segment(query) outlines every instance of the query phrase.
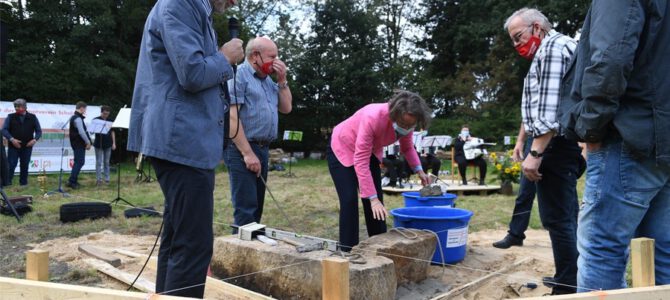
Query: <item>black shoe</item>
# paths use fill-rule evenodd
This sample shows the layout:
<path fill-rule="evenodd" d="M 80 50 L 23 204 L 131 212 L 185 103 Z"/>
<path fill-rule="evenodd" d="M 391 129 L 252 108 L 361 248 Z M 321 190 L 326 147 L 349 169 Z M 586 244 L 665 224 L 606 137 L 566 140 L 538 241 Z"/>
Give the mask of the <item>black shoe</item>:
<path fill-rule="evenodd" d="M 519 239 L 508 234 L 505 238 L 497 242 L 493 243 L 493 246 L 500 249 L 507 249 L 511 247 L 512 246 L 522 246 L 523 244 L 523 239 Z"/>
<path fill-rule="evenodd" d="M 551 295 L 559 295 L 572 294 L 576 293 L 576 289 L 575 288 L 565 287 L 556 287 L 556 286 L 552 288 L 552 292 Z"/>
<path fill-rule="evenodd" d="M 480 180 L 479 185 L 481 186 L 485 186 L 486 184 L 484 180 Z"/>
<path fill-rule="evenodd" d="M 67 184 L 66 182 L 66 187 L 68 187 L 72 189 L 77 189 L 79 188 L 79 184 L 73 184 L 69 182 Z"/>
<path fill-rule="evenodd" d="M 556 286 L 554 277 L 542 277 L 542 281 L 543 285 L 549 288 L 555 288 Z"/>

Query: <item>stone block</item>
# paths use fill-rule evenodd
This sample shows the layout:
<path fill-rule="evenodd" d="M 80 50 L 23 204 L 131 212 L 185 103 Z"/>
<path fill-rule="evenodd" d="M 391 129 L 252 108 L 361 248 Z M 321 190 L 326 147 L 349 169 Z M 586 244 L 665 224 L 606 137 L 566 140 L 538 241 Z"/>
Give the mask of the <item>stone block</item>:
<path fill-rule="evenodd" d="M 414 229 L 403 229 L 401 233 L 392 228 L 389 232 L 371 237 L 363 241 L 353 248 L 352 252 L 366 253 L 367 256 L 372 252 L 378 255 L 387 257 L 394 262 L 396 281 L 398 285 L 410 282 L 420 282 L 427 278 L 431 259 L 436 249 L 437 239 L 432 233 Z"/>
<path fill-rule="evenodd" d="M 279 299 L 322 299 L 321 259 L 331 256 L 330 251 L 314 251 L 306 253 L 298 253 L 293 246 L 280 242 L 278 246 L 270 246 L 257 241 L 243 241 L 233 236 L 217 237 L 214 242 L 214 252 L 211 264 L 211 269 L 214 275 L 231 283 Z M 358 264 L 350 263 L 350 299 L 362 299 L 379 300 L 394 299 L 397 285 L 393 261 L 385 257 L 370 254 L 365 256 L 366 264 Z"/>

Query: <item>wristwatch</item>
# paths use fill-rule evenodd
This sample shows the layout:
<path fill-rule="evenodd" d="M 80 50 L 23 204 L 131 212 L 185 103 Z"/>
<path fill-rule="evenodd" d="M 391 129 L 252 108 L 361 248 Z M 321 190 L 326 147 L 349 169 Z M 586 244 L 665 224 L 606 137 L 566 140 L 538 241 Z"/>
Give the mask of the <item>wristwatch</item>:
<path fill-rule="evenodd" d="M 530 155 L 536 158 L 541 158 L 543 155 L 543 153 L 540 153 L 536 150 L 531 150 L 530 153 Z"/>

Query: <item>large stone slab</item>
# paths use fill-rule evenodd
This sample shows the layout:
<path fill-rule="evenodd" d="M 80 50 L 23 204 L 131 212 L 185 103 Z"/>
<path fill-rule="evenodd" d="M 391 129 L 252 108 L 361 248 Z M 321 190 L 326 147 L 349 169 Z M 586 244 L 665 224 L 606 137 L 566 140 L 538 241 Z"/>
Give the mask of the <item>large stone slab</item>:
<path fill-rule="evenodd" d="M 270 246 L 257 241 L 243 241 L 234 236 L 216 237 L 214 244 L 214 252 L 211 265 L 212 273 L 228 282 L 279 299 L 321 299 L 321 260 L 331 256 L 330 251 L 316 251 L 305 253 L 298 253 L 293 246 L 280 242 L 278 246 Z M 358 264 L 350 263 L 350 299 L 362 299 L 379 300 L 394 299 L 397 285 L 393 260 L 371 253 L 364 256 L 366 264 Z"/>
<path fill-rule="evenodd" d="M 394 264 L 396 279 L 398 285 L 410 282 L 420 282 L 427 278 L 429 265 L 436 248 L 437 239 L 434 234 L 425 231 L 413 229 L 404 229 L 401 231 L 392 228 L 389 232 L 371 237 L 363 241 L 353 248 L 351 252 L 375 253 L 393 260 Z"/>

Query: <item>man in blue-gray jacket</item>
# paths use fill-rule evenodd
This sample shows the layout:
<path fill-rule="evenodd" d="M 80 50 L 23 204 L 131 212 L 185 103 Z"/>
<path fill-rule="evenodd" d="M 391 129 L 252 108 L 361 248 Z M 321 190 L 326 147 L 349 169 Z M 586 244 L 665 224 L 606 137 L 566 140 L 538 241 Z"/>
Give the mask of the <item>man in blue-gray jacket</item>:
<path fill-rule="evenodd" d="M 588 157 L 587 178 L 582 207 L 579 216 L 578 241 L 578 290 L 614 289 L 626 287 L 625 273 L 631 239 L 639 235 L 655 239 L 655 275 L 656 285 L 670 284 L 670 54 L 670 7 L 666 0 L 641 0 L 617 1 L 595 0 L 592 5 L 584 24 L 578 48 L 566 75 L 562 90 L 561 122 L 566 130 L 587 143 Z"/>
<path fill-rule="evenodd" d="M 156 286 L 156 293 L 202 298 L 207 270 L 212 255 L 213 237 L 213 205 L 214 169 L 222 158 L 224 143 L 224 115 L 228 107 L 222 84 L 233 76 L 232 66 L 243 58 L 242 40 L 234 39 L 226 43 L 219 49 L 216 36 L 212 23 L 212 12 L 221 12 L 235 4 L 236 0 L 159 0 L 152 9 L 145 24 L 138 63 L 133 97 L 128 150 L 139 152 L 150 157 L 165 198 L 163 219 L 164 225 L 159 253 Z"/>

